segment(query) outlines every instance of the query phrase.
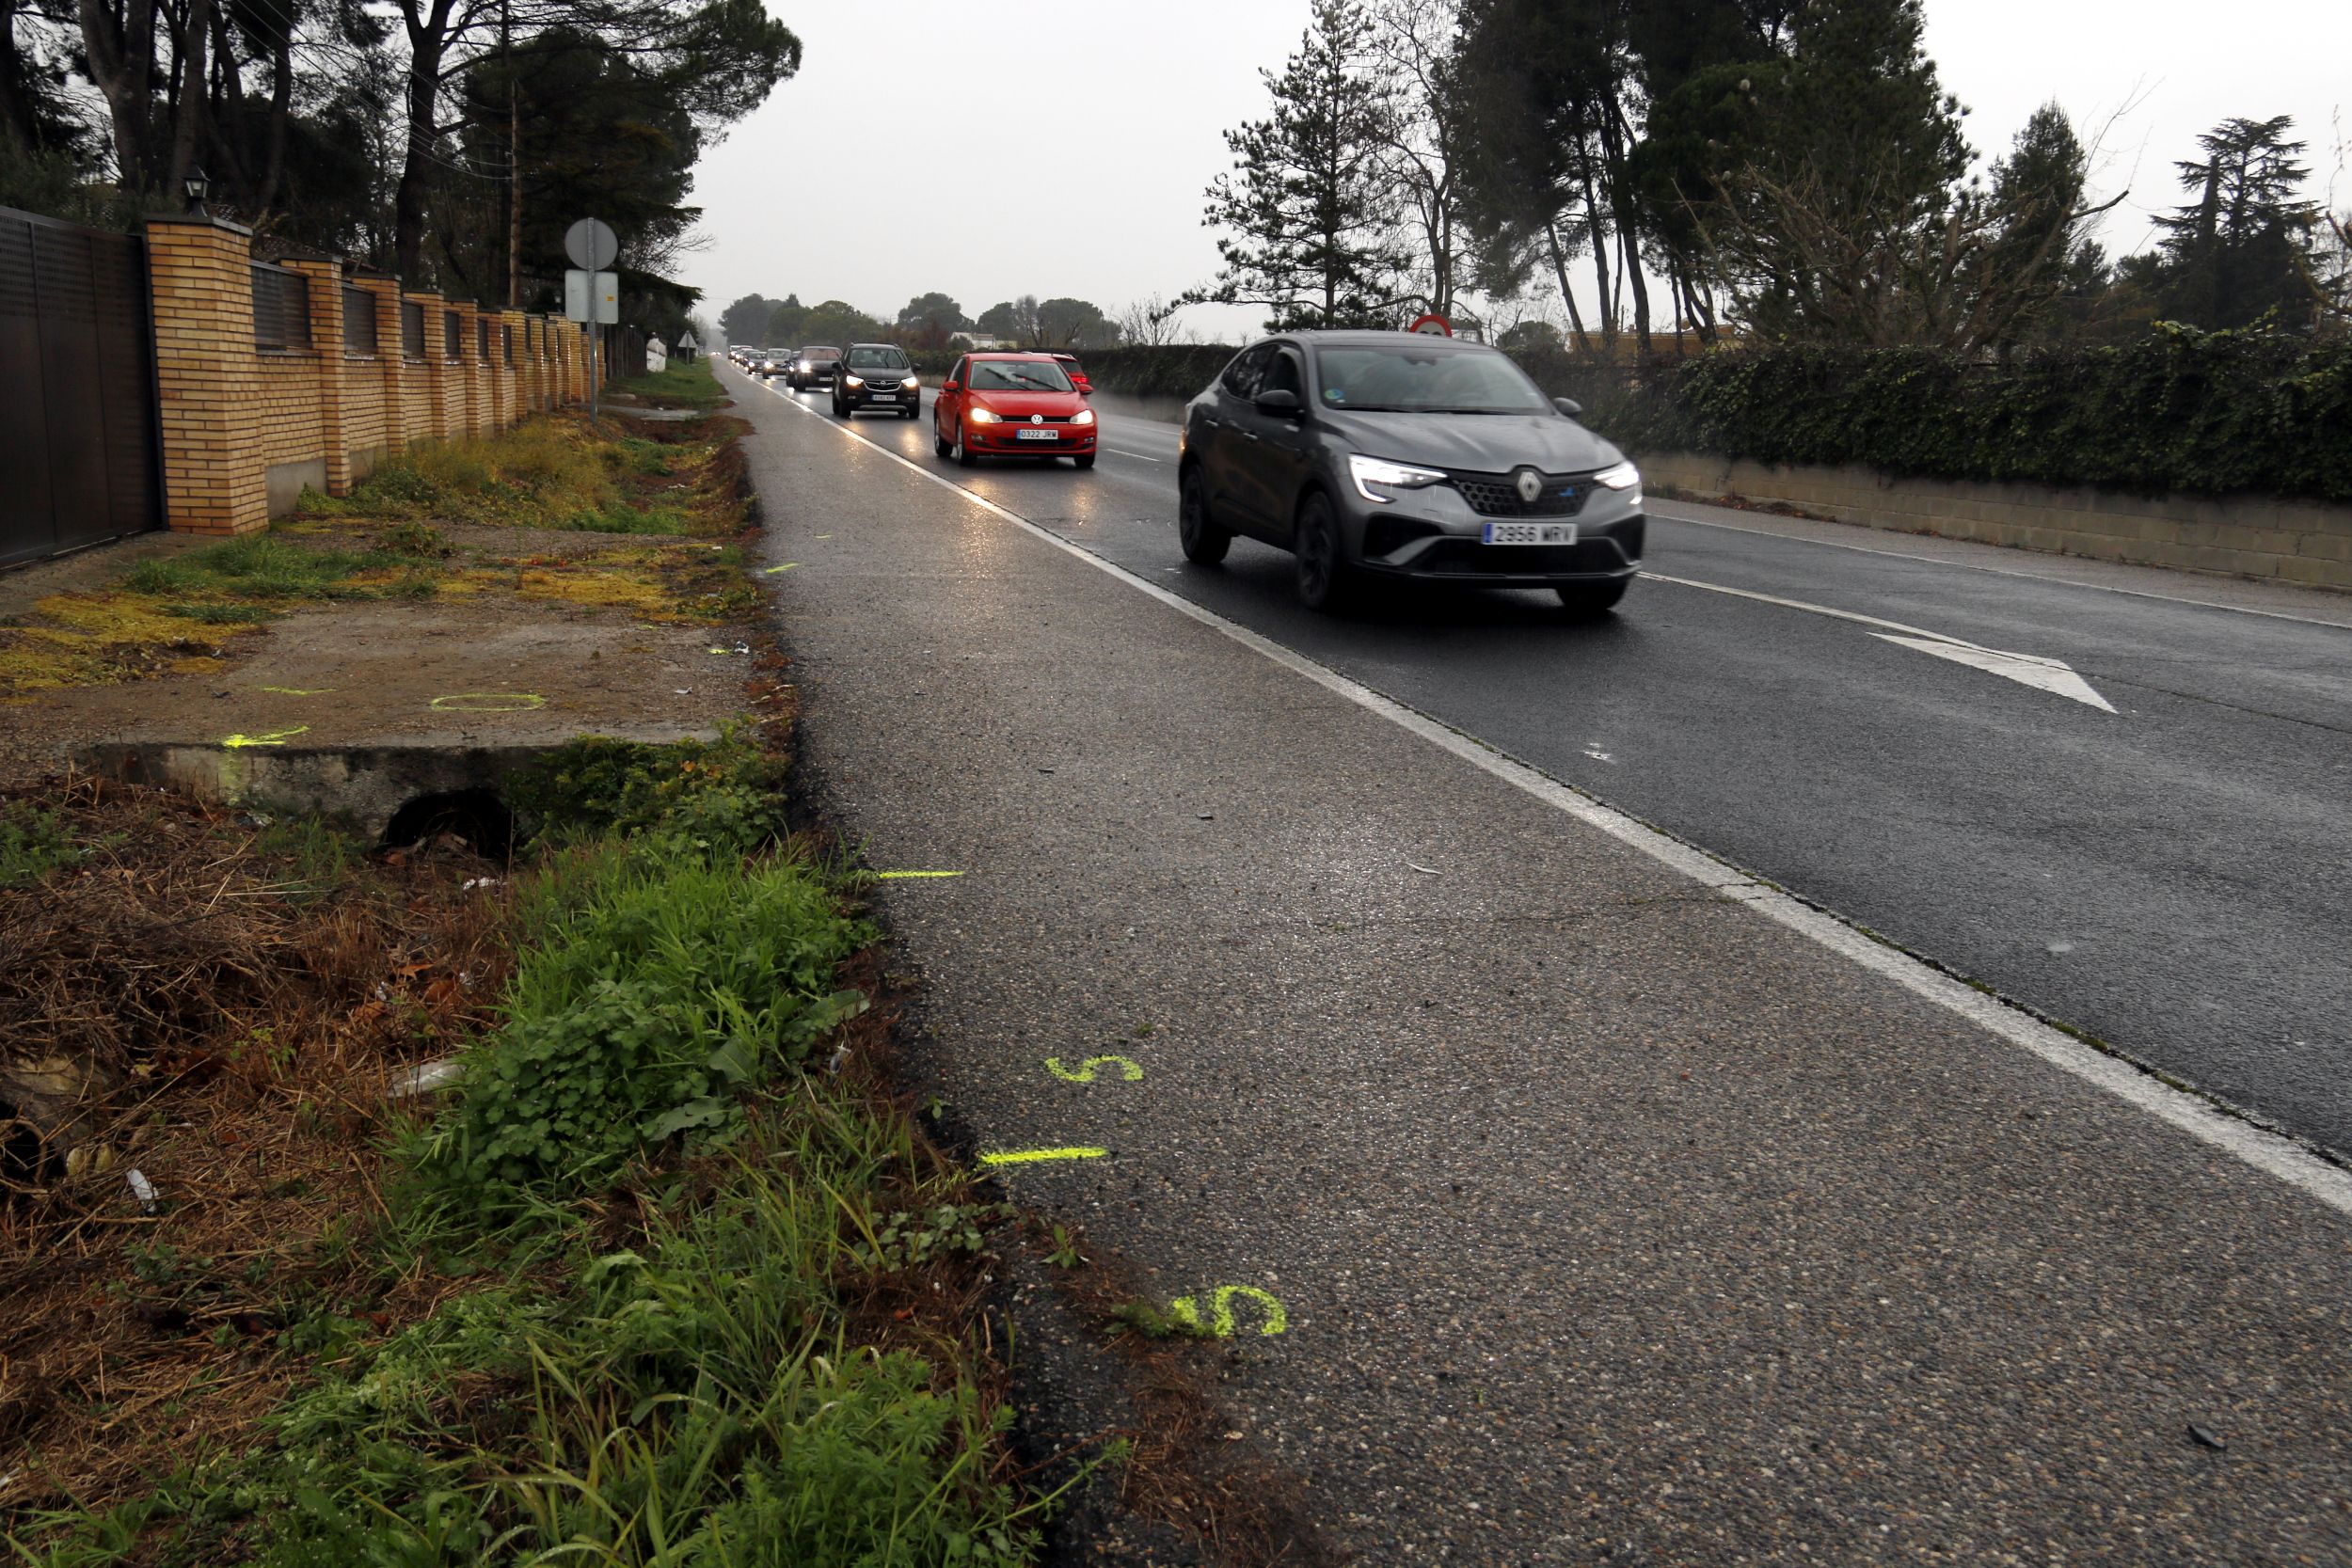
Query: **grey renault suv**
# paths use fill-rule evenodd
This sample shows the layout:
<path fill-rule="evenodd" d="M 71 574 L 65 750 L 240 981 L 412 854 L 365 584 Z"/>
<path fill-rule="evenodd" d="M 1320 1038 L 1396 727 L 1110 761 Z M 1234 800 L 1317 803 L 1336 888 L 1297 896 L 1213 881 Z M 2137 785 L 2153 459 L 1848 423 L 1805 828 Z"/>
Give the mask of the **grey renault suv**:
<path fill-rule="evenodd" d="M 1619 451 L 1578 422 L 1575 403 L 1549 401 L 1504 354 L 1483 345 L 1394 331 L 1296 331 L 1248 346 L 1186 407 L 1180 461 L 1179 538 L 1187 559 L 1205 565 L 1221 562 L 1237 533 L 1293 552 L 1298 598 L 1311 609 L 1332 609 L 1367 576 L 1553 590 L 1572 613 L 1602 614 L 1617 603 L 1640 566 L 1645 531 L 1640 474 Z"/>

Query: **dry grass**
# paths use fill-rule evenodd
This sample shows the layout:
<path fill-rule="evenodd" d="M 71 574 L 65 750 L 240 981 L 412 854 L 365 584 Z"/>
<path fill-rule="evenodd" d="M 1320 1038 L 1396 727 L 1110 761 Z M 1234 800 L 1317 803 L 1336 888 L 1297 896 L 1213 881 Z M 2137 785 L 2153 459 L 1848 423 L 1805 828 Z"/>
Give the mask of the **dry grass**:
<path fill-rule="evenodd" d="M 153 792 L 78 779 L 42 791 L 87 852 L 80 865 L 0 896 L 0 1067 L 18 1069 L 0 1176 L 0 1504 L 106 1500 L 215 1445 L 235 1444 L 314 1358 L 296 1344 L 307 1318 L 337 1313 L 383 1330 L 423 1315 L 448 1285 L 418 1267 L 393 1280 L 359 1244 L 383 1207 L 377 1175 L 387 1079 L 404 1066 L 446 1053 L 486 1020 L 506 971 L 501 903 L 459 885 L 490 864 L 448 842 L 417 856 L 344 861 L 319 830 L 256 829 L 225 813 Z M 27 1070 L 64 1063 L 86 1074 L 99 1091 L 65 1114 L 24 1092 Z M 135 1169 L 156 1195 L 144 1204 L 128 1179 Z"/>

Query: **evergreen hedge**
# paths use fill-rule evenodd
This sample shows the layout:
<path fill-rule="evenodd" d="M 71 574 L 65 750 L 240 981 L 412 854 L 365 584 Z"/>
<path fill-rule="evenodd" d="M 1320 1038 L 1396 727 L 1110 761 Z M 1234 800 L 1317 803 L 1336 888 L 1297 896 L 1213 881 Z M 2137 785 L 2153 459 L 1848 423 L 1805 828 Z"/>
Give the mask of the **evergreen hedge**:
<path fill-rule="evenodd" d="M 2160 323 L 2139 339 L 2120 345 L 2023 353 L 1993 365 L 1927 349 L 1860 350 L 1807 346 L 1725 349 L 1645 372 L 1595 365 L 1564 352 L 1513 355 L 1548 394 L 1577 398 L 1594 428 L 1632 451 L 1693 451 L 1768 463 L 1868 467 L 1893 475 L 2101 487 L 2152 495 L 2249 493 L 2352 502 L 2352 341 L 2321 341 L 2264 328 L 2216 332 Z M 1235 351 L 1231 344 L 1089 350 L 1079 356 L 1094 387 L 1116 394 L 1189 398 L 1207 386 Z"/>
<path fill-rule="evenodd" d="M 2258 493 L 2331 501 L 2352 500 L 2352 341 L 2320 342 L 2271 331 L 2210 332 L 2162 323 L 2141 339 L 2117 346 L 2024 354 L 1998 365 L 1972 365 L 1950 354 L 1913 349 L 1868 351 L 1808 347 L 1721 350 L 1635 380 L 1556 356 L 1520 359 L 1546 391 L 1581 399 L 1594 426 L 1631 451 L 1690 451 L 1768 463 L 1864 466 L 1893 474 L 1960 480 L 2096 486 L 2153 495 Z"/>

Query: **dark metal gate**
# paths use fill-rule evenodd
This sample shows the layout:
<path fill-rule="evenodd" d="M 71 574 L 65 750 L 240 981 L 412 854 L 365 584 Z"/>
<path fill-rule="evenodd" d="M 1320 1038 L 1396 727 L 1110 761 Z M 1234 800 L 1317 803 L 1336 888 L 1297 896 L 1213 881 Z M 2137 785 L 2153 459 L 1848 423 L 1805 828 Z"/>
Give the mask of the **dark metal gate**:
<path fill-rule="evenodd" d="M 35 559 L 157 527 L 162 523 L 145 249 L 139 241 L 0 207 L 0 564 Z"/>

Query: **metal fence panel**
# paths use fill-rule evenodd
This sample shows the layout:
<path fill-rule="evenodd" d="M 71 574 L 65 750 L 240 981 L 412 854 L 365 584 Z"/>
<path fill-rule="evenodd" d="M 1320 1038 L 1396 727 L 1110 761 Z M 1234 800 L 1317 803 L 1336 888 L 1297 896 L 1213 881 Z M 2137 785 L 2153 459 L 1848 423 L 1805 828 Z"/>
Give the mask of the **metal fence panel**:
<path fill-rule="evenodd" d="M 347 355 L 373 356 L 377 347 L 377 297 L 372 291 L 346 284 L 342 288 L 342 347 Z"/>
<path fill-rule="evenodd" d="M 444 311 L 443 317 L 444 356 L 450 359 L 462 358 L 461 317 L 454 311 Z"/>
<path fill-rule="evenodd" d="M 161 513 L 144 249 L 139 240 L 0 208 L 0 562 L 34 559 L 159 526 Z"/>
<path fill-rule="evenodd" d="M 312 343 L 310 322 L 309 279 L 300 273 L 267 263 L 251 263 L 250 268 L 256 347 L 281 350 L 309 349 Z"/>
<path fill-rule="evenodd" d="M 404 301 L 401 306 L 403 356 L 409 360 L 421 360 L 424 356 L 424 310 L 421 302 Z"/>

